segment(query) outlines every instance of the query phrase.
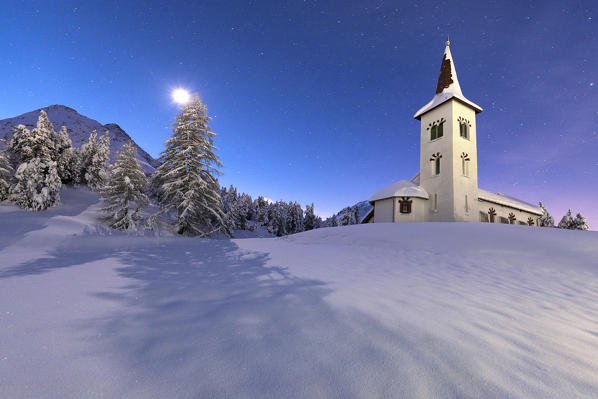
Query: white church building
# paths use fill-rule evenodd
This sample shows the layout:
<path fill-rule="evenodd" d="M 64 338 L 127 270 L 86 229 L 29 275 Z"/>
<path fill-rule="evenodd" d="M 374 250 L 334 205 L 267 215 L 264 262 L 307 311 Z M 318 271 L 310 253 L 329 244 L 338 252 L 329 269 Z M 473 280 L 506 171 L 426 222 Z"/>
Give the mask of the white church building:
<path fill-rule="evenodd" d="M 542 212 L 539 207 L 503 194 L 494 194 L 478 187 L 476 117 L 483 110 L 480 106 L 465 98 L 461 91 L 449 45 L 447 41 L 435 95 L 431 101 L 415 113 L 414 118 L 421 122 L 420 135 L 420 172 L 410 180 L 400 180 L 378 191 L 368 201 L 374 206 L 361 223 L 400 222 L 485 222 L 530 225 L 537 225 Z"/>

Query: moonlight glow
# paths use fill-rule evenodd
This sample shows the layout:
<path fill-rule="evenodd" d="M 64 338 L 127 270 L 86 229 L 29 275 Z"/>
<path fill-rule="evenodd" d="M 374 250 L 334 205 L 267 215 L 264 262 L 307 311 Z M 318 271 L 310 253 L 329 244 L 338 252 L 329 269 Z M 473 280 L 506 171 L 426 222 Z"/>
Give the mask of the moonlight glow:
<path fill-rule="evenodd" d="M 190 94 L 187 90 L 180 88 L 176 89 L 172 92 L 172 97 L 173 101 L 179 104 L 185 104 L 189 102 L 191 98 Z"/>

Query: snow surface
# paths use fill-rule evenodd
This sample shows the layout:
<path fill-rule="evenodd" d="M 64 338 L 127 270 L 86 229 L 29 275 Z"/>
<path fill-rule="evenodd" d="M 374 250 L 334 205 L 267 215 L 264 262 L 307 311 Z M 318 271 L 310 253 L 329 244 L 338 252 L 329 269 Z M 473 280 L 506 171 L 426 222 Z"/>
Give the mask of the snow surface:
<path fill-rule="evenodd" d="M 373 195 L 369 200 L 370 203 L 380 200 L 388 198 L 401 197 L 415 197 L 427 199 L 429 198 L 427 191 L 421 186 L 417 185 L 410 181 L 404 180 L 400 180 L 384 188 Z"/>
<path fill-rule="evenodd" d="M 260 398 L 485 397 L 566 398 L 595 397 L 598 390 L 598 233 L 495 224 L 373 224 L 321 229 L 281 238 L 213 240 L 174 237 L 128 236 L 96 226 L 97 196 L 85 190 L 66 189 L 62 192 L 63 206 L 44 212 L 28 212 L 0 204 L 0 398 L 186 398 L 211 397 Z"/>

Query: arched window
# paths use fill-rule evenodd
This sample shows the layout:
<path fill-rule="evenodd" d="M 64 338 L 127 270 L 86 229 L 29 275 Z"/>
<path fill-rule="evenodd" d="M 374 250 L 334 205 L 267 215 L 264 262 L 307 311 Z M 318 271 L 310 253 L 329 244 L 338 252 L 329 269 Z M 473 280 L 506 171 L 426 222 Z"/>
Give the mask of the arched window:
<path fill-rule="evenodd" d="M 430 161 L 432 164 L 432 175 L 439 175 L 440 173 L 440 160 L 442 156 L 438 151 L 437 153 L 432 155 L 430 159 Z"/>
<path fill-rule="evenodd" d="M 443 126 L 445 122 L 445 118 L 442 118 L 429 124 L 428 130 L 430 130 L 430 140 L 435 140 L 442 137 L 443 135 Z"/>
<path fill-rule="evenodd" d="M 461 155 L 462 163 L 462 175 L 468 177 L 469 175 L 469 163 L 470 159 L 468 156 L 468 154 L 463 152 Z"/>
<path fill-rule="evenodd" d="M 411 213 L 411 209 L 412 201 L 407 197 L 402 197 L 399 201 L 399 205 L 400 213 L 404 214 L 408 214 Z"/>
<path fill-rule="evenodd" d="M 529 226 L 533 226 L 534 224 L 534 219 L 532 217 L 528 217 L 527 222 L 527 223 Z"/>
<path fill-rule="evenodd" d="M 490 207 L 488 212 L 489 218 L 489 222 L 491 223 L 495 223 L 496 212 L 494 208 Z"/>
<path fill-rule="evenodd" d="M 458 120 L 460 131 L 460 137 L 467 139 L 469 139 L 469 132 L 471 125 L 469 121 L 459 116 Z"/>

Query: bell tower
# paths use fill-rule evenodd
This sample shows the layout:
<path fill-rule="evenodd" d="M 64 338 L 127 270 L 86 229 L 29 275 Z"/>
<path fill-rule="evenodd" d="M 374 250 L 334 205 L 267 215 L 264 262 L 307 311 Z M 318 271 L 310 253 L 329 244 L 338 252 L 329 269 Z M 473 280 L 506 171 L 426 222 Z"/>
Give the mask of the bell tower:
<path fill-rule="evenodd" d="M 479 221 L 478 196 L 476 115 L 483 109 L 464 97 L 461 90 L 450 49 L 450 43 L 447 39 L 434 98 L 415 114 L 414 118 L 420 121 L 420 185 L 430 194 L 425 216 L 425 221 Z"/>

